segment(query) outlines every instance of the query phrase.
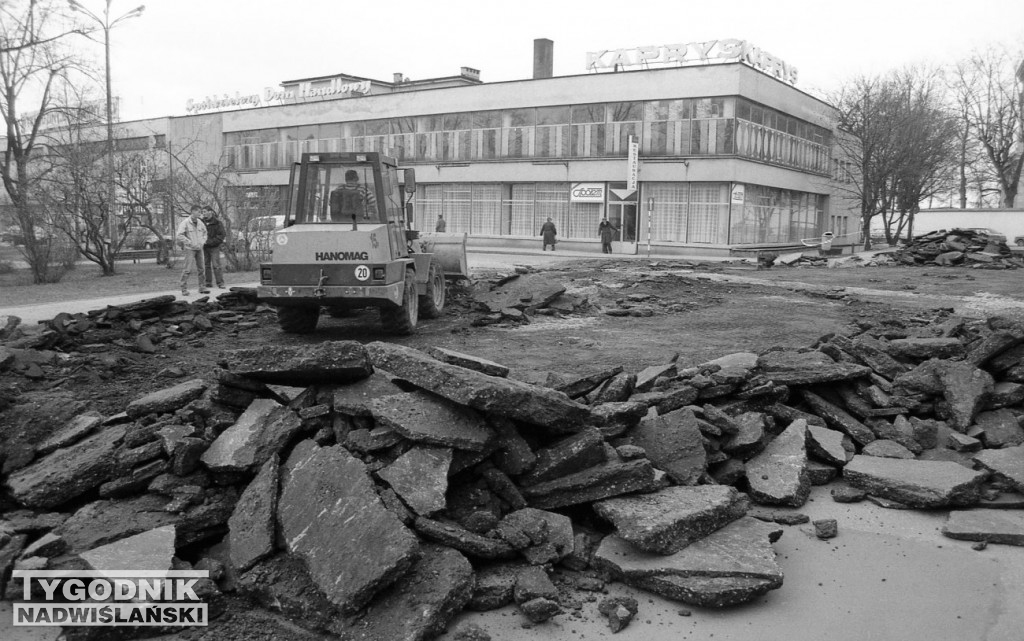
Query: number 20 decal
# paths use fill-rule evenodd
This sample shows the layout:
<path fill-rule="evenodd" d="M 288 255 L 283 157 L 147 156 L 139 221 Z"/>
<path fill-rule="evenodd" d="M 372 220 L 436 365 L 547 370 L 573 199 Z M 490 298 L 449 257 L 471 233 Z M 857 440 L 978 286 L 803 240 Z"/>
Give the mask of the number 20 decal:
<path fill-rule="evenodd" d="M 369 280 L 370 276 L 370 270 L 368 266 L 364 265 L 356 265 L 354 272 L 355 278 L 360 281 L 365 281 Z"/>

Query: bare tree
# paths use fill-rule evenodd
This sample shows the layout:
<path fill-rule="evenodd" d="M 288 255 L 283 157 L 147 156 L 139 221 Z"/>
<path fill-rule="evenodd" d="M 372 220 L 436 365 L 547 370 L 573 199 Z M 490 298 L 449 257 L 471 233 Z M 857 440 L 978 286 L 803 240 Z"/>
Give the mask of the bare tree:
<path fill-rule="evenodd" d="M 871 219 L 880 215 L 888 243 L 903 233 L 912 234 L 913 218 L 923 201 L 949 186 L 956 157 L 955 117 L 946 109 L 941 77 L 935 70 L 908 68 L 877 78 L 861 78 L 847 85 L 834 102 L 838 112 L 841 135 L 837 136 L 837 145 L 852 163 L 851 182 L 838 186 L 860 204 L 862 229 L 866 249 L 870 248 Z"/>
<path fill-rule="evenodd" d="M 1024 79 L 1014 73 L 1024 56 L 1022 52 L 1012 54 L 1005 48 L 994 47 L 976 54 L 956 65 L 954 85 L 958 101 L 962 106 L 967 125 L 974 140 L 979 144 L 1000 194 L 1000 207 L 1014 207 L 1024 164 Z"/>
<path fill-rule="evenodd" d="M 64 28 L 62 5 L 46 0 L 10 0 L 0 3 L 0 114 L 5 124 L 6 146 L 0 159 L 0 177 L 12 205 L 13 215 L 24 239 L 23 254 L 30 267 L 35 283 L 46 282 L 54 277 L 49 272 L 52 254 L 46 231 L 46 219 L 39 207 L 33 205 L 30 195 L 34 186 L 46 173 L 45 165 L 33 164 L 44 123 L 58 105 L 54 102 L 54 91 L 78 64 L 62 46 L 63 37 L 73 32 Z"/>

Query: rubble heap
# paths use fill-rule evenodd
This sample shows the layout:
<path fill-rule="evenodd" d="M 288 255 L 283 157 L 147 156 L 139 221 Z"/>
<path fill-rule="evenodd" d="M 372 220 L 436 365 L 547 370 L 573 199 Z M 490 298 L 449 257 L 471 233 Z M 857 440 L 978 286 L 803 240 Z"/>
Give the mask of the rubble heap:
<path fill-rule="evenodd" d="M 1024 262 L 1013 256 L 1004 239 L 994 239 L 987 234 L 968 229 L 953 229 L 948 231 L 941 230 L 917 236 L 907 245 L 897 247 L 891 257 L 900 264 L 909 265 L 968 266 L 983 269 L 1006 269 L 1024 267 Z"/>
<path fill-rule="evenodd" d="M 2 480 L 7 507 L 0 522 L 0 592 L 20 600 L 21 586 L 9 580 L 11 569 L 83 569 L 144 548 L 149 569 L 208 569 L 212 576 L 199 590 L 215 617 L 230 597 L 280 611 L 308 629 L 352 639 L 425 639 L 434 637 L 463 609 L 487 610 L 513 604 L 533 623 L 580 614 L 584 593 L 617 581 L 684 603 L 707 607 L 731 607 L 782 587 L 784 577 L 771 545 L 794 519 L 773 512 L 773 506 L 801 507 L 813 484 L 831 484 L 837 502 L 864 499 L 900 509 L 990 508 L 952 513 L 943 532 L 954 538 L 1024 546 L 1024 325 L 999 317 L 976 323 L 942 312 L 930 319 L 865 324 L 846 334 L 826 336 L 808 349 L 731 354 L 690 368 L 671 361 L 629 373 L 620 367 L 576 377 L 550 373 L 543 385 L 521 381 L 504 365 L 447 350 L 422 351 L 386 343 L 327 342 L 311 347 L 263 347 L 226 352 L 215 378 L 190 380 L 131 399 L 118 415 L 81 414 L 7 470 Z M 599 608 L 615 632 L 630 623 L 638 604 L 607 598 Z M 815 522 L 821 538 L 836 536 L 836 523 Z"/>

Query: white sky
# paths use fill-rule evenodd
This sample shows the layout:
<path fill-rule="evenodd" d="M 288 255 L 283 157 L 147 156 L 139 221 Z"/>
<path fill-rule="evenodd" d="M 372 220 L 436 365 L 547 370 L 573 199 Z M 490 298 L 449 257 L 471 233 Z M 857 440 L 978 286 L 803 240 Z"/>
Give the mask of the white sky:
<path fill-rule="evenodd" d="M 811 92 L 834 89 L 844 80 L 860 74 L 874 74 L 910 64 L 949 63 L 994 43 L 1024 50 L 1024 0 L 728 0 L 722 1 L 664 0 L 516 0 L 493 2 L 474 0 L 147 0 L 143 16 L 120 23 L 112 32 L 112 69 L 114 94 L 122 98 L 122 120 L 184 114 L 188 98 L 258 93 L 285 80 L 346 73 L 390 82 L 394 71 L 416 80 L 458 74 L 462 65 L 479 69 L 484 82 L 531 78 L 534 38 L 554 40 L 554 75 L 585 74 L 586 52 L 729 38 L 744 39 L 799 69 L 798 87 Z M 81 39 L 77 46 L 102 68 L 103 45 Z M 113 17 L 137 7 L 138 0 L 112 0 Z M 103 0 L 79 0 L 96 13 L 102 12 Z"/>

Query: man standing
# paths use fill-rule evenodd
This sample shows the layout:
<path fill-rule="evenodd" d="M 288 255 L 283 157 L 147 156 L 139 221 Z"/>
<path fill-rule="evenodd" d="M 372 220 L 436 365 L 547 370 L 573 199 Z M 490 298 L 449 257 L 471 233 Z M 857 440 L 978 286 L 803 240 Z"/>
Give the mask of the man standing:
<path fill-rule="evenodd" d="M 215 279 L 218 289 L 225 289 L 221 260 L 221 247 L 226 235 L 224 226 L 211 206 L 204 206 L 202 212 L 202 219 L 207 231 L 207 238 L 203 248 L 205 273 L 205 284 L 207 289 L 211 287 L 211 283 Z"/>
<path fill-rule="evenodd" d="M 205 287 L 204 263 L 205 263 L 203 252 L 207 236 L 206 225 L 199 219 L 201 208 L 197 205 L 193 205 L 190 210 L 190 215 L 179 224 L 176 234 L 176 239 L 182 246 L 184 253 L 184 267 L 181 277 L 181 289 L 183 297 L 189 295 L 187 285 L 189 276 L 194 269 L 198 275 L 199 294 L 208 293 L 210 290 Z"/>
<path fill-rule="evenodd" d="M 435 232 L 442 233 L 446 231 L 446 222 L 443 216 L 443 214 L 439 214 L 435 227 Z"/>
<path fill-rule="evenodd" d="M 608 219 L 604 217 L 599 224 L 598 232 L 601 240 L 603 253 L 612 254 L 612 244 L 614 237 L 614 233 L 619 231 L 618 228 L 614 227 Z"/>

